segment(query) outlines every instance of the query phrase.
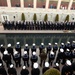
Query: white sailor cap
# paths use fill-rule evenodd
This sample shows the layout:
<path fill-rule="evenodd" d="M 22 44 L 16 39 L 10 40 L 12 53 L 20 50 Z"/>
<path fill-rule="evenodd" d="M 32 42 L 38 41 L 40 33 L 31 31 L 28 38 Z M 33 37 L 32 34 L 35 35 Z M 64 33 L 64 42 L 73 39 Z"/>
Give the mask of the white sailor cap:
<path fill-rule="evenodd" d="M 57 45 L 57 43 L 54 44 Z"/>
<path fill-rule="evenodd" d="M 13 64 L 12 65 L 11 63 L 10 68 L 13 68 Z"/>
<path fill-rule="evenodd" d="M 54 65 L 59 66 L 59 64 L 57 63 Z"/>
<path fill-rule="evenodd" d="M 27 51 L 24 51 L 24 54 L 27 54 Z"/>
<path fill-rule="evenodd" d="M 75 41 L 72 42 L 75 43 Z"/>
<path fill-rule="evenodd" d="M 70 66 L 72 64 L 70 60 L 68 60 L 67 59 L 66 64 Z"/>
<path fill-rule="evenodd" d="M 1 47 L 3 47 L 3 44 L 1 44 Z"/>
<path fill-rule="evenodd" d="M 20 44 L 20 42 L 17 42 L 17 44 Z"/>
<path fill-rule="evenodd" d="M 23 66 L 23 69 L 26 69 L 26 66 Z"/>
<path fill-rule="evenodd" d="M 28 45 L 29 44 L 25 44 L 26 48 Z"/>
<path fill-rule="evenodd" d="M 41 45 L 44 45 L 44 43 L 41 43 Z"/>
<path fill-rule="evenodd" d="M 61 45 L 64 45 L 64 43 L 61 43 Z"/>
<path fill-rule="evenodd" d="M 60 52 L 64 52 L 64 48 L 63 50 L 61 47 Z"/>
<path fill-rule="evenodd" d="M 54 52 L 52 51 L 51 50 L 50 54 L 54 55 Z"/>
<path fill-rule="evenodd" d="M 7 55 L 8 53 L 8 51 L 6 49 L 4 52 L 4 55 Z"/>
<path fill-rule="evenodd" d="M 11 47 L 11 44 L 6 45 L 9 47 Z"/>
<path fill-rule="evenodd" d="M 0 66 L 2 66 L 2 63 L 0 63 Z"/>
<path fill-rule="evenodd" d="M 36 52 L 33 52 L 33 55 L 36 55 Z"/>
<path fill-rule="evenodd" d="M 15 50 L 14 55 L 18 53 L 18 51 L 16 51 Z"/>
<path fill-rule="evenodd" d="M 49 67 L 49 63 L 47 62 L 45 62 L 45 67 Z"/>
<path fill-rule="evenodd" d="M 51 43 L 48 43 L 48 45 L 51 45 Z"/>
<path fill-rule="evenodd" d="M 34 63 L 33 67 L 36 69 L 37 67 L 38 69 L 38 63 Z"/>
<path fill-rule="evenodd" d="M 33 46 L 35 46 L 35 43 L 33 43 Z"/>
<path fill-rule="evenodd" d="M 69 43 L 71 42 L 67 41 L 68 44 L 71 44 Z"/>
<path fill-rule="evenodd" d="M 68 48 L 67 51 L 70 51 Z"/>

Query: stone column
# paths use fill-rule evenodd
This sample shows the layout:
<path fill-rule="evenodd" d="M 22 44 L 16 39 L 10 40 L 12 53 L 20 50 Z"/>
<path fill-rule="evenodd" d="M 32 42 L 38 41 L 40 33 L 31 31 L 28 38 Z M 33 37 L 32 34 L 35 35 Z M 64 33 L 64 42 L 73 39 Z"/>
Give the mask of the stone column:
<path fill-rule="evenodd" d="M 45 8 L 48 9 L 49 5 L 49 0 L 46 0 L 46 4 Z"/>
<path fill-rule="evenodd" d="M 24 0 L 20 0 L 21 9 L 22 8 L 24 8 Z"/>
<path fill-rule="evenodd" d="M 70 0 L 68 7 L 68 10 L 70 10 L 73 2 L 73 0 Z"/>
<path fill-rule="evenodd" d="M 36 8 L 37 4 L 37 0 L 33 0 L 33 8 Z"/>
<path fill-rule="evenodd" d="M 61 0 L 58 0 L 57 9 L 58 11 L 60 8 L 61 4 Z"/>
<path fill-rule="evenodd" d="M 10 9 L 11 5 L 11 0 L 7 0 L 7 5 Z"/>

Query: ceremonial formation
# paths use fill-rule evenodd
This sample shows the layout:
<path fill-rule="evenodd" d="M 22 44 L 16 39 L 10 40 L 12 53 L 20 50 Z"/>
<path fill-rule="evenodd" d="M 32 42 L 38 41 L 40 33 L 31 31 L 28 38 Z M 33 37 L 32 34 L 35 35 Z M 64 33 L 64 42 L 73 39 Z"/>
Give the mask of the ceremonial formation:
<path fill-rule="evenodd" d="M 75 22 L 56 22 L 46 21 L 48 22 L 42 21 L 35 21 L 37 22 L 31 21 L 6 21 L 2 23 L 4 28 L 4 30 L 74 30 L 75 28 Z"/>
<path fill-rule="evenodd" d="M 75 54 L 75 41 L 71 41 L 73 42 L 71 44 L 68 40 L 67 43 L 64 43 L 62 42 L 59 47 L 58 45 L 59 44 L 55 42 L 55 44 L 53 45 L 50 43 L 48 43 L 48 46 L 45 46 L 44 43 L 41 43 L 39 47 L 37 48 L 36 44 L 34 43 L 33 42 L 32 47 L 29 47 L 28 44 L 27 45 L 26 43 L 24 48 L 21 47 L 20 42 L 17 42 L 15 46 L 15 50 L 14 48 L 12 48 L 11 44 L 8 44 L 6 49 L 3 45 L 2 43 L 0 46 L 0 74 L 3 75 L 18 75 L 17 72 L 17 70 L 16 69 L 20 67 L 22 67 L 22 68 L 19 75 L 41 75 L 41 74 L 43 75 L 46 71 L 47 70 L 51 68 L 54 68 L 60 71 L 61 73 L 61 75 L 75 75 L 74 70 L 75 72 L 75 60 L 74 62 Z M 6 69 L 5 70 L 5 65 L 8 68 Z M 29 73 L 29 68 L 31 68 L 30 72 Z M 42 73 L 40 69 L 40 67 L 42 69 Z M 38 51 L 40 53 L 37 53 L 37 49 Z M 61 67 L 62 64 L 62 69 Z M 23 61 L 23 65 L 22 63 Z"/>

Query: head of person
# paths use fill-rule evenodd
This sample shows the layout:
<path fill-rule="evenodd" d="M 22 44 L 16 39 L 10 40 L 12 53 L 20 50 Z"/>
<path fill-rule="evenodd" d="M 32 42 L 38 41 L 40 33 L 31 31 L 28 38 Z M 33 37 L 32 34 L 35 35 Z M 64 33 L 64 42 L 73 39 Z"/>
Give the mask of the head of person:
<path fill-rule="evenodd" d="M 70 60 L 66 60 L 66 65 L 71 66 L 71 64 L 72 64 Z"/>
<path fill-rule="evenodd" d="M 48 43 L 48 45 L 51 45 L 51 43 Z"/>
<path fill-rule="evenodd" d="M 67 40 L 67 44 L 70 44 L 69 40 L 68 42 Z"/>
<path fill-rule="evenodd" d="M 0 63 L 0 67 L 2 67 L 2 63 Z"/>
<path fill-rule="evenodd" d="M 7 47 L 11 47 L 11 43 L 10 45 L 9 43 Z"/>
<path fill-rule="evenodd" d="M 14 55 L 18 54 L 18 51 L 16 51 L 15 50 Z"/>
<path fill-rule="evenodd" d="M 41 45 L 44 45 L 44 43 L 41 43 Z"/>
<path fill-rule="evenodd" d="M 59 63 L 55 63 L 56 66 L 59 66 Z"/>
<path fill-rule="evenodd" d="M 61 45 L 64 45 L 64 43 L 61 43 Z"/>
<path fill-rule="evenodd" d="M 8 53 L 8 51 L 6 49 L 4 52 L 4 55 L 7 55 Z"/>
<path fill-rule="evenodd" d="M 35 46 L 35 43 L 33 43 L 33 46 Z"/>
<path fill-rule="evenodd" d="M 60 51 L 61 52 L 63 53 L 64 51 L 65 50 L 61 48 Z"/>
<path fill-rule="evenodd" d="M 22 69 L 26 69 L 26 65 L 25 67 L 24 65 Z"/>
<path fill-rule="evenodd" d="M 34 63 L 33 66 L 34 69 L 37 69 L 38 67 L 38 63 Z"/>
<path fill-rule="evenodd" d="M 55 45 L 59 44 L 55 42 Z"/>
<path fill-rule="evenodd" d="M 24 51 L 24 54 L 27 54 L 27 51 Z"/>
<path fill-rule="evenodd" d="M 25 47 L 28 47 L 28 44 L 25 44 Z"/>
<path fill-rule="evenodd" d="M 15 43 L 18 45 L 21 43 L 19 42 Z"/>
<path fill-rule="evenodd" d="M 15 66 L 12 64 L 11 63 L 10 68 L 13 68 Z"/>
<path fill-rule="evenodd" d="M 47 62 L 45 62 L 45 67 L 49 67 L 49 63 Z"/>
<path fill-rule="evenodd" d="M 36 55 L 36 52 L 35 51 L 31 54 Z"/>
<path fill-rule="evenodd" d="M 3 44 L 0 45 L 2 48 L 3 46 Z"/>
<path fill-rule="evenodd" d="M 52 51 L 49 53 L 52 55 L 54 55 L 54 52 Z"/>

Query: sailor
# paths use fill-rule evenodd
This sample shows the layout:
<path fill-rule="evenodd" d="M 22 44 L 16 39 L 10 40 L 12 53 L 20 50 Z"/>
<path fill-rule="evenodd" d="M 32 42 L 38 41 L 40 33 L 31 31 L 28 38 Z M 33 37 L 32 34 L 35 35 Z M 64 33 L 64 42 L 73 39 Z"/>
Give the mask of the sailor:
<path fill-rule="evenodd" d="M 44 74 L 49 68 L 49 63 L 47 62 L 45 62 L 45 65 L 42 70 L 42 74 Z"/>
<path fill-rule="evenodd" d="M 23 54 L 22 58 L 24 62 L 25 67 L 26 65 L 26 63 L 29 68 L 29 54 L 28 56 L 27 51 L 24 51 L 24 56 Z"/>
<path fill-rule="evenodd" d="M 16 45 L 15 50 L 16 48 L 16 52 L 17 50 L 20 54 L 20 58 L 21 56 L 21 47 L 20 42 L 17 42 Z"/>
<path fill-rule="evenodd" d="M 4 46 L 3 45 L 2 43 L 0 46 L 0 52 L 3 54 L 5 50 Z"/>
<path fill-rule="evenodd" d="M 40 69 L 38 67 L 38 63 L 34 63 L 33 67 L 31 71 L 31 75 L 40 75 Z"/>
<path fill-rule="evenodd" d="M 8 68 L 11 63 L 11 55 L 7 52 L 9 51 L 5 50 L 3 55 L 3 59 L 7 66 Z"/>
<path fill-rule="evenodd" d="M 31 49 L 32 54 L 35 50 L 36 53 L 36 47 L 34 42 L 33 45 Z"/>
<path fill-rule="evenodd" d="M 11 75 L 17 75 L 17 73 L 16 69 L 15 69 L 13 64 L 12 63 L 8 69 L 8 74 Z"/>
<path fill-rule="evenodd" d="M 51 43 L 48 43 L 47 52 L 48 53 L 51 51 L 52 47 Z"/>
<path fill-rule="evenodd" d="M 15 50 L 13 58 L 15 62 L 17 68 L 18 66 L 21 67 L 21 59 L 20 54 L 17 50 L 16 52 Z"/>
<path fill-rule="evenodd" d="M 25 44 L 25 45 L 24 51 L 28 51 L 27 52 L 29 56 L 29 49 L 28 44 Z"/>
<path fill-rule="evenodd" d="M 13 57 L 13 47 L 12 49 L 11 44 L 8 44 L 7 49 L 8 53 L 12 55 Z"/>
<path fill-rule="evenodd" d="M 39 46 L 40 54 L 44 48 L 45 49 L 44 43 L 41 43 L 40 48 Z"/>
<path fill-rule="evenodd" d="M 23 66 L 23 67 L 20 73 L 22 75 L 29 75 L 29 70 L 25 67 L 27 66 Z"/>
<path fill-rule="evenodd" d="M 2 65 L 2 63 L 0 63 L 0 75 L 7 75 L 7 73 L 5 69 Z"/>
<path fill-rule="evenodd" d="M 31 59 L 31 63 L 32 63 L 31 67 L 33 67 L 33 65 L 36 61 L 37 63 L 38 58 L 35 51 L 34 53 L 33 51 L 33 53 L 30 59 Z"/>
<path fill-rule="evenodd" d="M 72 75 L 73 73 L 72 64 L 70 60 L 66 60 L 66 64 L 62 67 L 61 75 Z"/>

